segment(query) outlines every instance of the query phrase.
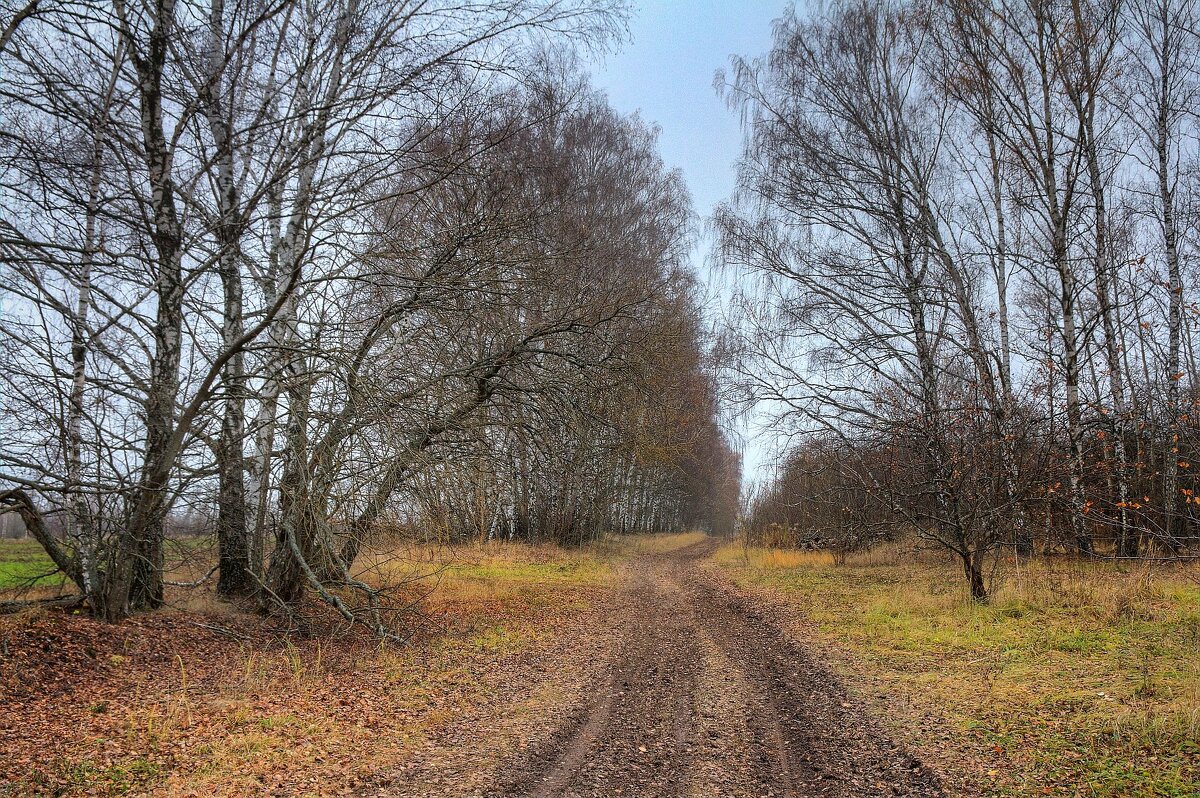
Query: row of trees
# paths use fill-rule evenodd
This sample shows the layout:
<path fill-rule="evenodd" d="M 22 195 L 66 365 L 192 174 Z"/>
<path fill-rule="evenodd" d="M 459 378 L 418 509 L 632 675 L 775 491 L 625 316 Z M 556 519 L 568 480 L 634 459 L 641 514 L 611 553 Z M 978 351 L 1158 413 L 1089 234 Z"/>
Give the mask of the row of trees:
<path fill-rule="evenodd" d="M 385 632 L 380 592 L 355 575 L 354 559 L 380 529 L 404 522 L 445 537 L 510 537 L 575 542 L 610 528 L 635 531 L 732 522 L 710 497 L 737 480 L 737 461 L 719 432 L 696 288 L 685 265 L 692 215 L 681 177 L 661 164 L 650 126 L 614 113 L 572 65 L 568 49 L 583 40 L 600 47 L 620 29 L 623 11 L 601 0 L 504 0 L 484 4 L 379 0 L 118 0 L 31 5 L 4 33 L 0 90 L 0 243 L 3 273 L 0 501 L 17 513 L 98 615 L 112 620 L 164 602 L 164 544 L 174 512 L 212 512 L 219 546 L 218 593 L 229 598 L 254 597 L 263 608 L 288 607 L 312 590 L 345 616 Z"/>
<path fill-rule="evenodd" d="M 747 397 L 766 401 L 780 424 L 798 436 L 775 485 L 762 492 L 749 527 L 842 529 L 855 542 L 904 528 L 932 538 L 958 554 L 975 598 L 984 598 L 983 559 L 1006 544 L 1022 555 L 1063 544 L 1089 556 L 1182 555 L 1197 539 L 1192 466 L 1198 450 L 1197 260 L 1200 184 L 1200 21 L 1194 0 L 848 0 L 811 14 L 790 13 L 777 24 L 772 52 L 759 60 L 739 60 L 721 85 L 744 116 L 748 136 L 736 196 L 716 218 L 725 262 L 753 277 L 736 304 L 735 381 Z"/>

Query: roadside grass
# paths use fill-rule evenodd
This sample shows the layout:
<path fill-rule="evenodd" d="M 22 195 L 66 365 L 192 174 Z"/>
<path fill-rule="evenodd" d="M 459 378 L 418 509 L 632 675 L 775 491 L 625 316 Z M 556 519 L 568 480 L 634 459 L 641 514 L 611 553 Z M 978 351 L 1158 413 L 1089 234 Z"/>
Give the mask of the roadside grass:
<path fill-rule="evenodd" d="M 515 619 L 474 634 L 448 635 L 422 647 L 361 649 L 350 652 L 335 643 L 322 648 L 309 644 L 282 651 L 259 650 L 246 653 L 242 668 L 244 677 L 220 685 L 213 696 L 191 701 L 188 712 L 165 715 L 160 727 L 165 731 L 155 750 L 191 749 L 192 756 L 176 757 L 155 789 L 160 794 L 231 796 L 253 794 L 339 795 L 363 789 L 422 751 L 434 747 L 438 729 L 493 696 L 497 677 L 512 671 L 511 657 L 534 643 L 544 631 L 535 629 L 530 621 Z M 148 723 L 145 714 L 129 725 Z"/>
<path fill-rule="evenodd" d="M 736 544 L 722 547 L 713 558 L 742 587 L 768 592 L 796 613 L 804 633 L 827 645 L 851 688 L 874 695 L 899 735 L 946 769 L 961 771 L 973 788 L 990 795 L 1136 796 L 1200 796 L 1200 568 L 1184 565 L 1129 565 L 1050 558 L 1002 565 L 991 604 L 970 602 L 957 568 L 906 547 L 889 547 L 849 557 L 845 565 L 835 566 L 829 553 L 748 549 Z"/>
<path fill-rule="evenodd" d="M 77 615 L 38 610 L 0 618 L 0 706 L 0 795 L 233 795 L 263 794 L 332 795 L 357 791 L 438 749 L 451 720 L 496 703 L 484 716 L 509 724 L 536 717 L 565 690 L 580 689 L 579 661 L 558 662 L 591 617 L 615 572 L 617 554 L 491 542 L 482 546 L 436 547 L 402 546 L 364 554 L 362 566 L 373 578 L 406 577 L 429 622 L 409 646 L 383 645 L 363 633 L 282 636 L 271 623 L 212 599 L 212 587 L 169 591 L 170 611 L 142 615 L 111 627 Z M 202 576 L 211 562 L 211 552 L 198 547 L 179 574 Z M 518 743 L 503 728 L 487 739 L 488 756 L 499 757 Z"/>
<path fill-rule="evenodd" d="M 612 559 L 589 549 L 567 549 L 554 546 L 493 541 L 480 544 L 440 545 L 402 543 L 364 553 L 355 564 L 357 575 L 370 583 L 378 585 L 403 585 L 411 595 L 422 597 L 423 604 L 435 611 L 461 605 L 482 605 L 519 599 L 552 600 L 555 594 L 564 590 L 607 585 L 612 577 Z"/>
<path fill-rule="evenodd" d="M 365 552 L 356 563 L 356 573 L 378 584 L 408 584 L 434 601 L 475 600 L 501 600 L 531 589 L 536 593 L 546 586 L 563 586 L 605 583 L 612 575 L 613 561 L 631 555 L 665 553 L 699 542 L 707 537 L 698 531 L 693 533 L 623 536 L 610 535 L 576 550 L 545 544 L 532 544 L 491 541 L 479 544 L 443 545 L 401 542 Z M 65 580 L 37 542 L 32 539 L 0 540 L 0 591 L 63 585 Z M 204 575 L 215 559 L 215 543 L 211 537 L 200 536 L 168 540 L 167 549 L 167 571 L 178 581 L 192 580 Z M 192 598 L 185 604 L 189 608 L 204 608 L 205 601 Z"/>
<path fill-rule="evenodd" d="M 705 533 L 697 531 L 684 533 L 618 536 L 609 536 L 594 544 L 600 550 L 613 552 L 619 556 L 669 553 L 701 542 L 709 538 Z"/>
<path fill-rule="evenodd" d="M 430 606 L 436 608 L 465 603 L 485 604 L 523 596 L 549 599 L 564 589 L 610 585 L 615 577 L 615 565 L 622 559 L 639 555 L 668 553 L 708 539 L 703 532 L 620 536 L 610 535 L 578 548 L 499 541 L 457 545 L 398 543 L 365 553 L 356 563 L 357 575 L 374 584 L 403 584 L 416 594 L 424 595 Z"/>

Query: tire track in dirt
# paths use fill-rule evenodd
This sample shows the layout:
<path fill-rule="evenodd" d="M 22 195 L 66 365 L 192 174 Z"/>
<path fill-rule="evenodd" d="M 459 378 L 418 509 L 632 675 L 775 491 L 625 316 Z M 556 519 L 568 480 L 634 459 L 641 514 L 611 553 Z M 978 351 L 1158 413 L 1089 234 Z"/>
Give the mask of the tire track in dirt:
<path fill-rule="evenodd" d="M 590 798 L 602 796 L 746 796 L 815 797 L 904 796 L 938 798 L 943 794 L 936 778 L 901 747 L 893 743 L 861 707 L 855 706 L 838 680 L 768 619 L 696 564 L 715 549 L 717 541 L 706 541 L 672 553 L 640 557 L 625 568 L 621 600 L 612 617 L 615 652 L 590 702 L 543 747 L 512 767 L 516 775 L 492 796 L 549 798 Z"/>
<path fill-rule="evenodd" d="M 691 798 L 718 796 L 725 798 L 759 798 L 779 793 L 775 787 L 772 764 L 775 760 L 770 741 L 754 731 L 754 718 L 766 711 L 760 694 L 746 672 L 733 662 L 707 631 L 702 630 L 704 656 L 702 677 L 697 692 L 698 724 L 696 736 L 698 741 L 691 774 L 685 795 Z"/>
<path fill-rule="evenodd" d="M 710 553 L 717 543 L 708 542 L 671 565 L 690 598 L 700 622 L 750 682 L 750 695 L 760 711 L 749 713 L 749 724 L 759 746 L 770 751 L 769 770 L 758 775 L 772 790 L 766 794 L 785 796 L 907 796 L 933 798 L 944 795 L 936 777 L 883 732 L 879 724 L 849 698 L 843 685 L 833 674 L 738 595 L 695 566 L 695 559 Z"/>
<path fill-rule="evenodd" d="M 567 725 L 549 747 L 534 753 L 525 767 L 518 766 L 516 779 L 494 795 L 546 798 L 589 798 L 603 796 L 667 796 L 677 794 L 685 782 L 693 748 L 691 744 L 696 714 L 694 699 L 701 663 L 698 640 L 694 636 L 695 620 L 679 587 L 661 578 L 658 568 L 647 558 L 630 563 L 624 571 L 621 607 L 617 609 L 616 650 L 592 702 Z"/>

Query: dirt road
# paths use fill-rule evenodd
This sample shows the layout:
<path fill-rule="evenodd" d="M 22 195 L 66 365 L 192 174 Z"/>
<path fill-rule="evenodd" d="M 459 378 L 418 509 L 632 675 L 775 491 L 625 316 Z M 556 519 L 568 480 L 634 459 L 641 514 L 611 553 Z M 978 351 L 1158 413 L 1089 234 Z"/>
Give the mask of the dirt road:
<path fill-rule="evenodd" d="M 482 794 L 496 798 L 533 795 L 539 798 L 616 796 L 941 796 L 936 778 L 884 734 L 829 673 L 697 563 L 716 546 L 710 541 L 665 554 L 638 557 L 625 566 L 619 603 L 610 616 L 611 658 L 595 667 L 595 681 L 573 713 L 560 720 L 554 732 L 497 768 Z"/>

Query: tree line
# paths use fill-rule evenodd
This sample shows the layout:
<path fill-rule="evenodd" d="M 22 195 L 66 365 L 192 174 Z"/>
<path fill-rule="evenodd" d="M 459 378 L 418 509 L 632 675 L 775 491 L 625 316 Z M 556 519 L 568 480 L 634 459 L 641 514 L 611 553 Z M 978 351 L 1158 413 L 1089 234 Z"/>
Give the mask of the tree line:
<path fill-rule="evenodd" d="M 0 502 L 21 519 L 99 617 L 114 620 L 165 602 L 164 546 L 181 512 L 209 519 L 218 544 L 217 592 L 272 612 L 315 594 L 347 618 L 386 633 L 383 595 L 353 568 L 357 555 L 387 532 L 439 540 L 508 539 L 578 543 L 604 533 L 731 527 L 739 490 L 738 458 L 721 431 L 701 292 L 686 262 L 695 222 L 682 176 L 662 165 L 652 125 L 615 112 L 575 65 L 574 50 L 605 47 L 622 31 L 624 8 L 604 0 L 500 0 L 483 4 L 381 0 L 84 0 L 17 8 L 0 41 L 0 267 L 5 290 L 0 311 Z"/>
<path fill-rule="evenodd" d="M 743 118 L 747 137 L 735 195 L 716 215 L 721 260 L 747 279 L 733 306 L 734 331 L 728 336 L 729 371 L 742 399 L 764 402 L 774 422 L 793 437 L 775 480 L 760 491 L 747 522 L 751 535 L 789 539 L 824 536 L 847 548 L 914 531 L 944 546 L 959 558 L 974 598 L 987 598 L 984 561 L 1007 546 L 1020 557 L 1057 548 L 1104 557 L 1180 557 L 1197 543 L 1197 315 L 1200 173 L 1200 11 L 1190 0 L 849 0 L 815 11 L 792 11 L 777 23 L 769 55 L 736 61 L 717 82 Z"/>

